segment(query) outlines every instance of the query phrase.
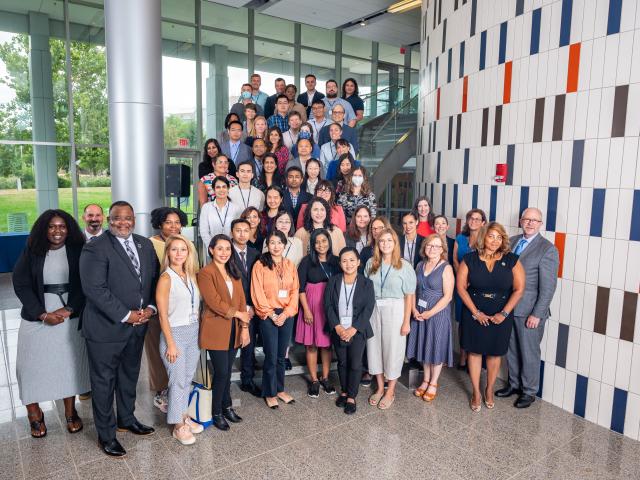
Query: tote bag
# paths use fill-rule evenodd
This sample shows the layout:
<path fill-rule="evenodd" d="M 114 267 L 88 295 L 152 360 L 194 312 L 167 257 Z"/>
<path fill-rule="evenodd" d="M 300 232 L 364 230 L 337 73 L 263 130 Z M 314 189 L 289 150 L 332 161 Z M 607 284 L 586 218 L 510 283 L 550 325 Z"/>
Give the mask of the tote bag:
<path fill-rule="evenodd" d="M 200 357 L 199 368 L 196 374 L 196 378 L 192 383 L 192 388 L 189 397 L 188 415 L 196 422 L 206 427 L 212 425 L 212 399 L 211 380 L 208 369 L 208 363 L 206 357 L 206 350 L 204 350 Z"/>

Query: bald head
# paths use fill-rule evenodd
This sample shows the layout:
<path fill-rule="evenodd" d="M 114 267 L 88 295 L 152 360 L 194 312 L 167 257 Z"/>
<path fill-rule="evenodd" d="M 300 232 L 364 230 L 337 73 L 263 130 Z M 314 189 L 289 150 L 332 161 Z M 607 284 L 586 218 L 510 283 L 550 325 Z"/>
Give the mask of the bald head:
<path fill-rule="evenodd" d="M 520 224 L 523 230 L 524 237 L 529 238 L 536 235 L 540 230 L 543 223 L 542 218 L 542 213 L 540 209 L 533 207 L 529 207 L 524 210 L 521 216 L 520 220 Z"/>

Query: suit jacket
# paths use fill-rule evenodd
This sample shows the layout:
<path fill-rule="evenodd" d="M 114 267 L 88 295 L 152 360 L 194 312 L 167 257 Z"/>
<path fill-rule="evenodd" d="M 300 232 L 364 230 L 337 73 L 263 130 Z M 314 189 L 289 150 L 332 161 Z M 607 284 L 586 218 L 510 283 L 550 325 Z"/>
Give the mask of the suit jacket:
<path fill-rule="evenodd" d="M 290 193 L 288 188 L 285 188 L 283 192 L 284 193 L 284 197 L 282 205 L 282 208 L 292 215 L 295 222 L 298 217 L 299 212 L 302 205 L 309 202 L 313 198 L 311 194 L 301 189 L 299 193 L 297 203 L 294 209 Z"/>
<path fill-rule="evenodd" d="M 237 155 L 234 160 L 231 154 L 230 140 L 223 143 L 220 143 L 221 147 L 222 153 L 229 158 L 230 162 L 230 167 L 233 161 L 234 167 L 234 171 L 237 167 L 237 166 L 246 161 L 253 161 L 254 157 L 253 153 L 251 148 L 244 143 L 244 139 L 240 139 L 239 148 Z"/>
<path fill-rule="evenodd" d="M 313 101 L 324 99 L 325 95 L 317 91 L 314 94 L 311 103 L 309 103 L 308 98 L 307 92 L 306 91 L 298 95 L 297 99 L 297 103 L 301 104 L 306 108 L 307 114 L 307 118 L 311 118 L 311 108 Z"/>
<path fill-rule="evenodd" d="M 239 254 L 235 248 L 233 248 L 233 255 L 232 260 L 241 272 L 241 279 L 247 305 L 252 306 L 250 287 L 251 274 L 254 264 L 261 254 L 255 249 L 247 245 L 246 261 L 247 267 L 246 271 Z"/>
<path fill-rule="evenodd" d="M 366 339 L 373 337 L 373 331 L 369 321 L 372 314 L 376 300 L 372 281 L 361 274 L 358 274 L 352 300 L 352 326 L 364 335 Z M 339 305 L 340 292 L 343 287 L 343 275 L 337 274 L 330 278 L 325 289 L 324 304 L 325 312 L 327 323 L 327 329 L 332 331 L 336 326 L 340 324 Z"/>
<path fill-rule="evenodd" d="M 197 273 L 198 284 L 204 303 L 200 326 L 199 339 L 200 347 L 204 349 L 224 351 L 229 350 L 231 330 L 231 322 L 236 322 L 234 348 L 240 347 L 241 342 L 240 337 L 241 331 L 239 321 L 234 316 L 237 311 L 246 311 L 247 305 L 241 279 L 232 279 L 233 289 L 233 295 L 229 295 L 229 291 L 224 278 L 213 261 Z"/>
<path fill-rule="evenodd" d="M 26 246 L 14 267 L 12 281 L 15 292 L 22 304 L 21 317 L 29 321 L 40 321 L 38 317 L 45 312 L 43 270 L 46 256 L 34 255 Z M 69 291 L 67 305 L 73 309 L 72 317 L 79 317 L 85 305 L 85 298 L 81 284 L 79 270 L 79 262 L 82 246 L 73 246 L 65 245 L 69 269 Z"/>
<path fill-rule="evenodd" d="M 264 114 L 265 118 L 269 118 L 275 111 L 275 105 L 277 97 L 278 94 L 273 94 L 267 98 L 264 108 Z"/>
<path fill-rule="evenodd" d="M 348 141 L 352 146 L 356 154 L 359 152 L 359 144 L 357 132 L 355 128 L 350 127 L 345 121 L 342 126 L 342 138 Z M 329 132 L 329 126 L 335 122 L 330 121 L 320 130 L 319 135 L 318 144 L 323 145 L 331 140 Z"/>
<path fill-rule="evenodd" d="M 420 254 L 420 250 L 425 237 L 418 235 L 417 234 L 415 246 L 413 253 L 413 258 L 411 263 L 412 263 L 414 270 L 422 259 Z M 400 254 L 404 259 L 405 238 L 405 234 L 400 237 Z"/>
<path fill-rule="evenodd" d="M 525 290 L 523 296 L 514 309 L 514 315 L 521 317 L 535 316 L 543 320 L 550 316 L 550 305 L 556 288 L 559 263 L 559 254 L 557 248 L 539 233 L 519 256 L 519 260 L 523 266 L 526 276 Z M 522 236 L 518 234 L 509 240 L 513 252 Z"/>
<path fill-rule="evenodd" d="M 107 231 L 99 237 L 86 244 L 80 257 L 80 275 L 83 290 L 87 300 L 82 317 L 82 329 L 85 339 L 97 342 L 119 342 L 128 340 L 132 334 L 143 338 L 146 332 L 146 325 L 134 327 L 121 321 L 132 311 L 155 304 L 156 285 L 159 277 L 159 264 L 155 250 L 150 240 L 137 234 L 132 234 L 133 248 L 137 249 L 140 264 L 141 280 L 137 275 L 130 259 L 118 239 L 111 232 Z"/>

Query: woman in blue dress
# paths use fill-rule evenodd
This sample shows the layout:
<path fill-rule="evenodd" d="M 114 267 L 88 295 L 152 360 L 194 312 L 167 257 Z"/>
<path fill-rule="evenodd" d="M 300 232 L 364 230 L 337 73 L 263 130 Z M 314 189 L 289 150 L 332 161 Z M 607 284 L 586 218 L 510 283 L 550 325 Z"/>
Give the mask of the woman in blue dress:
<path fill-rule="evenodd" d="M 457 236 L 454 244 L 453 257 L 453 265 L 456 274 L 463 257 L 467 254 L 475 250 L 479 232 L 482 227 L 486 224 L 487 220 L 485 212 L 480 209 L 472 209 L 467 212 L 465 224 L 461 233 Z M 455 318 L 459 325 L 459 339 L 462 335 L 460 319 L 462 314 L 462 302 L 456 291 L 454 298 L 455 298 Z M 465 351 L 460 346 L 460 357 L 458 369 L 463 370 L 467 369 L 466 361 L 467 359 Z"/>

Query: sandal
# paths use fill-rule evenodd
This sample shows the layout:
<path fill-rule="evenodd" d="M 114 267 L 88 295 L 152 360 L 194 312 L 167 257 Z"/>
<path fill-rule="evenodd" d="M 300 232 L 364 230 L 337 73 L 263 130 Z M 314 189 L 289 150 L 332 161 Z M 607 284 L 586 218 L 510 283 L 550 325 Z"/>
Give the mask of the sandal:
<path fill-rule="evenodd" d="M 428 393 L 428 391 L 425 391 L 425 393 L 422 398 L 425 402 L 431 402 L 436 398 L 437 394 L 437 389 L 438 385 L 437 384 L 429 383 L 429 386 L 432 387 L 436 388 L 436 392 L 432 393 Z"/>
<path fill-rule="evenodd" d="M 473 397 L 472 397 L 469 402 L 471 410 L 476 413 L 480 412 L 481 410 L 481 403 L 477 405 L 475 405 L 471 402 L 473 402 Z"/>
<path fill-rule="evenodd" d="M 28 414 L 29 422 L 30 420 L 31 436 L 34 438 L 41 438 L 47 435 L 47 430 L 46 425 L 44 419 L 44 412 L 40 410 L 40 420 L 32 420 L 33 416 L 30 414 Z M 41 431 L 41 429 L 43 426 L 45 430 Z"/>
<path fill-rule="evenodd" d="M 371 406 L 378 406 L 379 403 L 381 398 L 383 397 L 383 394 L 375 393 L 369 397 L 368 401 Z"/>
<path fill-rule="evenodd" d="M 66 417 L 67 431 L 72 434 L 79 432 L 83 429 L 83 423 L 76 411 L 70 416 Z"/>
<path fill-rule="evenodd" d="M 431 385 L 427 382 L 423 382 L 420 386 L 414 390 L 414 395 L 417 397 L 423 397 L 427 390 L 429 385 Z M 423 385 L 427 385 L 427 387 L 426 388 L 422 388 Z"/>
<path fill-rule="evenodd" d="M 486 388 L 485 391 L 484 403 L 488 410 L 489 409 L 493 409 L 495 406 L 495 402 L 489 402 L 486 400 L 487 396 L 486 394 L 488 390 Z"/>
<path fill-rule="evenodd" d="M 393 404 L 395 400 L 395 396 L 392 396 L 390 402 L 389 400 L 387 404 L 387 401 L 382 400 L 378 402 L 378 408 L 381 410 L 386 410 L 390 408 Z"/>

